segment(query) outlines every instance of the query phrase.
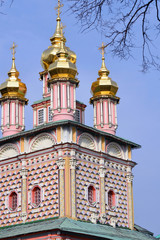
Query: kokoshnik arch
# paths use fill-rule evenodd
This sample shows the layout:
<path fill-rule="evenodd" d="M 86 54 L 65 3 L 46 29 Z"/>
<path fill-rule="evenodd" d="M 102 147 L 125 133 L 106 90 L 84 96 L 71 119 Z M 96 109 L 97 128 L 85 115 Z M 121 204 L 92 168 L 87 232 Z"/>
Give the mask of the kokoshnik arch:
<path fill-rule="evenodd" d="M 25 97 L 27 87 L 19 78 L 19 74 L 15 64 L 15 43 L 12 48 L 13 53 L 11 69 L 8 74 L 8 79 L 0 85 L 1 96 L 0 101 L 2 110 L 1 123 L 1 128 L 3 136 L 0 141 L 0 239 L 89 239 L 93 238 L 100 239 L 155 239 L 152 233 L 138 226 L 134 222 L 133 195 L 133 180 L 132 169 L 136 164 L 132 159 L 132 150 L 140 147 L 139 145 L 116 136 L 117 122 L 117 105 L 120 99 L 116 94 L 119 86 L 109 76 L 109 71 L 105 66 L 104 47 L 102 43 L 102 65 L 98 73 L 98 77 L 91 87 L 92 96 L 89 103 L 93 105 L 94 117 L 94 127 L 85 126 L 85 111 L 86 105 L 76 99 L 76 89 L 80 83 L 77 77 L 76 54 L 66 46 L 66 39 L 63 32 L 63 27 L 60 16 L 60 10 L 62 6 L 58 0 L 58 8 L 56 31 L 50 39 L 51 45 L 42 53 L 41 62 L 43 69 L 40 73 L 40 79 L 43 83 L 43 97 L 32 104 L 33 112 L 33 129 L 24 132 L 24 108 L 28 101 Z"/>

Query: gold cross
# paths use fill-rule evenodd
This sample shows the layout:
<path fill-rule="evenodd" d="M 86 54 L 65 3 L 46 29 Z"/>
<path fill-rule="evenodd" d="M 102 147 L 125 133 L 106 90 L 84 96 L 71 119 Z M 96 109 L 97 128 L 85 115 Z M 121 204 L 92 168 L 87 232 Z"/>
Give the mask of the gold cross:
<path fill-rule="evenodd" d="M 61 14 L 60 8 L 64 6 L 64 5 L 60 3 L 60 0 L 58 0 L 58 6 L 54 8 L 56 9 L 54 10 L 58 10 L 57 16 L 58 14 L 58 18 L 60 18 L 60 12 Z"/>
<path fill-rule="evenodd" d="M 63 29 L 67 27 L 65 26 L 61 23 L 61 33 L 63 36 Z"/>
<path fill-rule="evenodd" d="M 18 46 L 14 44 L 16 43 L 13 42 L 13 46 L 9 49 L 13 50 L 12 53 L 14 59 L 15 57 L 15 52 L 16 54 L 15 48 Z"/>
<path fill-rule="evenodd" d="M 105 50 L 106 47 L 102 41 L 102 47 L 99 48 L 99 50 L 103 50 L 102 51 L 101 55 L 102 53 L 102 58 L 104 58 Z"/>

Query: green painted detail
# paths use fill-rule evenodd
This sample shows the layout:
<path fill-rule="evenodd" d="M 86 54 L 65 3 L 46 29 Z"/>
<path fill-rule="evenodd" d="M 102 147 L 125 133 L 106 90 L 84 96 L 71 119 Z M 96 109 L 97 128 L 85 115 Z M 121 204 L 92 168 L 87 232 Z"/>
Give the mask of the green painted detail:
<path fill-rule="evenodd" d="M 0 228 L 0 239 L 2 239 L 25 235 L 26 234 L 39 233 L 43 231 L 47 231 L 56 230 L 58 229 L 63 231 L 67 233 L 66 234 L 71 232 L 77 234 L 99 238 L 101 238 L 113 240 L 155 240 L 156 238 L 151 235 L 142 233 L 138 231 L 119 228 L 118 227 L 114 228 L 110 226 L 106 225 L 98 224 L 94 224 L 86 222 L 78 221 L 66 218 L 61 218 L 53 220 L 39 221 L 17 225 L 11 227 L 7 227 L 7 231 L 6 232 L 6 227 L 2 228 Z"/>
<path fill-rule="evenodd" d="M 160 235 L 159 235 L 155 237 L 158 239 L 160 239 Z"/>
<path fill-rule="evenodd" d="M 47 98 L 44 98 L 40 100 L 33 102 L 32 106 L 33 105 L 36 104 L 50 100 L 50 97 L 45 97 Z"/>

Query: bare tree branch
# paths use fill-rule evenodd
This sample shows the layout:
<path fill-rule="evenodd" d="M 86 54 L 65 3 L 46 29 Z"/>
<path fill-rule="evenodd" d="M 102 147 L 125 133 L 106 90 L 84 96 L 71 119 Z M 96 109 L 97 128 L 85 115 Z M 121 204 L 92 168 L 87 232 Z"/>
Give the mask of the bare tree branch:
<path fill-rule="evenodd" d="M 77 20 L 81 22 L 82 27 L 82 31 L 84 31 L 91 28 L 95 28 L 102 32 L 106 39 L 106 46 L 110 46 L 111 52 L 118 57 L 127 59 L 132 56 L 133 48 L 141 47 L 142 51 L 142 70 L 147 71 L 151 67 L 160 70 L 159 57 L 154 54 L 156 48 L 153 44 L 156 38 L 156 35 L 153 29 L 157 32 L 157 38 L 160 33 L 160 18 L 159 14 L 160 0 L 67 0 L 71 4 L 70 8 L 73 13 L 76 14 Z"/>

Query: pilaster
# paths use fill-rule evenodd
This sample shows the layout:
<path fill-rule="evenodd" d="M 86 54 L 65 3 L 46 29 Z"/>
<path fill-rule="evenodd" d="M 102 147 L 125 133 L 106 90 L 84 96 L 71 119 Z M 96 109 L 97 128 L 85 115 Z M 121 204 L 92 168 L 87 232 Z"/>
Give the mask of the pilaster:
<path fill-rule="evenodd" d="M 65 194 L 64 189 L 64 174 L 65 164 L 65 160 L 61 157 L 59 157 L 59 158 L 56 163 L 57 163 L 57 165 L 59 168 L 59 213 L 60 217 L 64 217 L 65 213 L 65 209 L 64 194 Z"/>
<path fill-rule="evenodd" d="M 134 227 L 134 213 L 133 198 L 133 175 L 130 173 L 128 173 L 126 177 L 127 181 L 127 185 L 128 199 L 128 213 L 129 227 L 132 231 Z"/>
<path fill-rule="evenodd" d="M 24 223 L 26 221 L 27 217 L 27 183 L 28 169 L 27 169 L 24 167 L 22 168 L 20 173 L 22 177 L 21 182 L 22 183 L 21 186 L 21 196 L 22 206 L 21 213 L 21 217 Z"/>
<path fill-rule="evenodd" d="M 100 207 L 101 217 L 104 218 L 105 214 L 106 216 L 105 201 L 105 176 L 106 170 L 104 164 L 104 160 L 103 158 L 100 162 L 101 165 L 99 170 L 100 184 Z"/>
<path fill-rule="evenodd" d="M 72 205 L 71 210 L 71 215 L 73 219 L 76 219 L 76 171 L 77 161 L 75 157 L 72 157 L 70 160 L 71 181 L 70 180 L 71 184 L 71 207 Z"/>

